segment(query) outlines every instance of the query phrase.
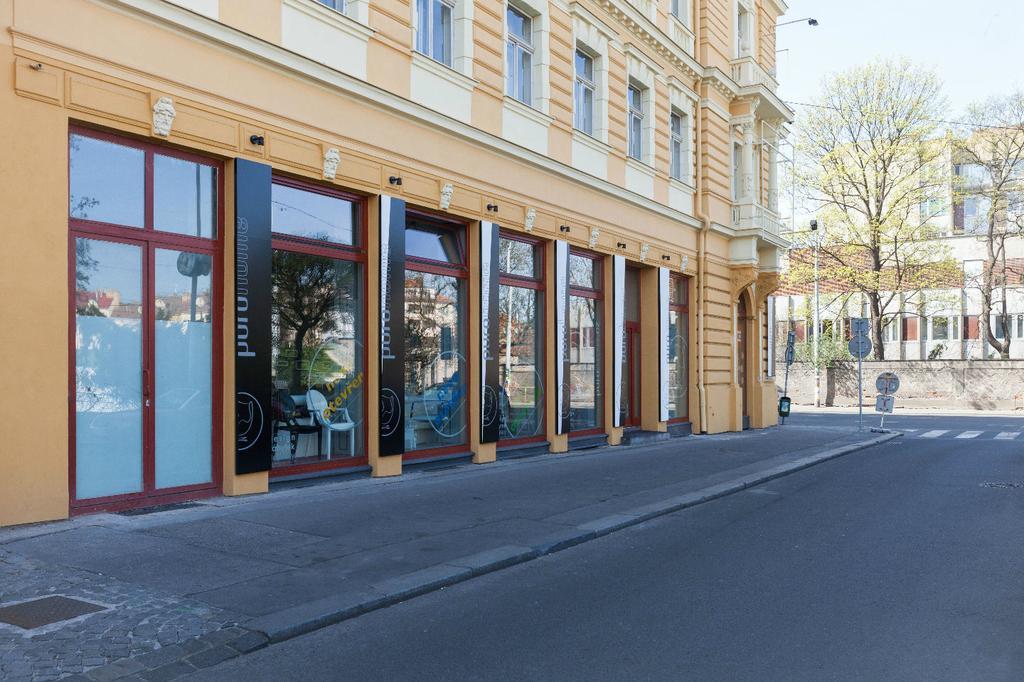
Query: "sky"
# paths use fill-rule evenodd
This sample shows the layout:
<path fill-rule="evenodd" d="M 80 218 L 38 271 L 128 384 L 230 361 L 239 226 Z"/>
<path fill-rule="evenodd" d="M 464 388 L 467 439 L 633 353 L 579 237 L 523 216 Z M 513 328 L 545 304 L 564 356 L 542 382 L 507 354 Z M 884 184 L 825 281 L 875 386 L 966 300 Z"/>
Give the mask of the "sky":
<path fill-rule="evenodd" d="M 1024 28 L 1024 0 L 835 0 L 788 0 L 789 10 L 779 22 L 810 17 L 818 19 L 819 25 L 815 28 L 802 23 L 779 27 L 777 33 L 778 56 L 779 95 L 787 101 L 814 102 L 822 79 L 831 74 L 879 57 L 904 56 L 918 64 L 934 68 L 944 84 L 951 117 L 958 118 L 971 102 L 1024 87 L 1024 61 L 1020 54 L 1021 35 Z"/>

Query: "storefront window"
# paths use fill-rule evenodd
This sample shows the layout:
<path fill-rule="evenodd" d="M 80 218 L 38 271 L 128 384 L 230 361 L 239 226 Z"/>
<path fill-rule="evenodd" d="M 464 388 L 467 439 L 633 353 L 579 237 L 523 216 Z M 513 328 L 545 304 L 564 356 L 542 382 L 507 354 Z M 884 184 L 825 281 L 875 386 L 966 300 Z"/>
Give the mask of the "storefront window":
<path fill-rule="evenodd" d="M 69 216 L 74 219 L 94 221 L 129 227 L 143 228 L 145 218 L 145 150 L 92 136 L 72 134 L 69 141 L 70 179 Z"/>
<path fill-rule="evenodd" d="M 602 346 L 602 316 L 601 267 L 597 258 L 586 254 L 571 253 L 569 259 L 570 290 L 569 305 L 569 349 L 570 431 L 582 431 L 601 428 L 602 424 L 602 381 L 601 368 Z"/>
<path fill-rule="evenodd" d="M 356 245 L 357 205 L 348 199 L 324 193 L 314 192 L 289 184 L 275 183 L 272 188 L 272 220 L 274 233 L 311 240 L 351 246 Z"/>
<path fill-rule="evenodd" d="M 273 240 L 272 267 L 272 366 L 274 429 L 274 467 L 332 462 L 350 464 L 362 461 L 365 456 L 364 299 L 362 253 L 336 246 L 336 242 L 354 243 L 359 207 L 352 199 L 310 188 L 274 183 L 272 220 Z"/>
<path fill-rule="evenodd" d="M 669 401 L 668 412 L 670 420 L 685 421 L 688 417 L 689 357 L 689 332 L 687 278 L 675 275 L 670 279 L 669 326 L 669 347 L 668 351 L 669 379 Z"/>
<path fill-rule="evenodd" d="M 154 178 L 153 195 L 154 229 L 206 238 L 216 238 L 217 193 L 218 182 L 215 168 L 185 159 L 159 154 L 153 154 L 153 172 Z"/>
<path fill-rule="evenodd" d="M 405 317 L 406 388 L 405 451 L 429 451 L 466 445 L 468 438 L 465 288 L 467 275 L 464 249 L 465 227 L 409 213 L 406 234 Z"/>
<path fill-rule="evenodd" d="M 513 441 L 543 436 L 544 397 L 543 366 L 543 286 L 540 247 L 533 243 L 502 237 L 499 243 L 499 360 L 501 423 L 499 436 L 502 441 Z"/>

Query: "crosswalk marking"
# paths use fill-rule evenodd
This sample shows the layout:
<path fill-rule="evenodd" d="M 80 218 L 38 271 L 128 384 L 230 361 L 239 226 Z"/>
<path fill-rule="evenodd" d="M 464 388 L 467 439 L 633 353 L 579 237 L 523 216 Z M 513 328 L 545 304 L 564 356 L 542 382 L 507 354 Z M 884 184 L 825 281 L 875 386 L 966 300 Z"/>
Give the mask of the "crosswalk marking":
<path fill-rule="evenodd" d="M 956 436 L 957 439 L 971 439 L 975 438 L 980 435 L 981 435 L 982 431 L 965 431 Z"/>
<path fill-rule="evenodd" d="M 1022 432 L 1001 432 L 995 436 L 995 439 L 1002 440 L 1012 440 L 1017 438 Z"/>
<path fill-rule="evenodd" d="M 944 434 L 948 433 L 948 430 L 931 430 L 921 435 L 922 438 L 936 438 Z"/>

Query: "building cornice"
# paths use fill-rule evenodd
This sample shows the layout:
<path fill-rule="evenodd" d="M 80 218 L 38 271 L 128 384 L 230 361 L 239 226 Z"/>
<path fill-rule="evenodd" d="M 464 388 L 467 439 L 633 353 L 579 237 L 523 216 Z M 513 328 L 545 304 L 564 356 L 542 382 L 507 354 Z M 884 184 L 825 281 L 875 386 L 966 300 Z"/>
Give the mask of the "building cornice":
<path fill-rule="evenodd" d="M 209 18 L 161 0 L 93 0 L 116 11 L 134 15 L 170 30 L 202 38 L 243 57 L 288 74 L 341 92 L 371 106 L 379 107 L 456 136 L 532 166 L 567 178 L 591 189 L 696 229 L 702 226 L 695 217 L 654 201 L 620 186 L 588 174 L 560 162 L 440 113 L 355 77 L 340 72 L 272 43 L 265 41 Z M 46 43 L 45 39 L 22 34 L 27 39 Z"/>
<path fill-rule="evenodd" d="M 702 77 L 703 69 L 699 63 L 679 47 L 648 18 L 641 13 L 638 9 L 627 3 L 619 0 L 596 0 L 595 4 L 621 23 L 624 27 L 639 37 L 659 55 L 677 69 L 694 79 Z"/>

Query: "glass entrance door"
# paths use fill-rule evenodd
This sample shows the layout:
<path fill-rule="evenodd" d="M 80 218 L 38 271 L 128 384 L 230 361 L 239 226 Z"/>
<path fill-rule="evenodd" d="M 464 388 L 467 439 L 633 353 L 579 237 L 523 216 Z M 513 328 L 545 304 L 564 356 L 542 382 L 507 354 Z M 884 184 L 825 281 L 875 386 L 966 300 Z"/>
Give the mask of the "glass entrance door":
<path fill-rule="evenodd" d="M 132 500 L 213 483 L 213 305 L 211 254 L 184 250 L 160 248 L 142 242 L 116 241 L 109 238 L 75 236 L 74 273 L 74 493 L 75 503 L 101 504 L 112 499 Z"/>
<path fill-rule="evenodd" d="M 623 380 L 623 426 L 637 426 L 640 422 L 640 330 L 639 323 L 625 322 L 625 350 Z"/>
<path fill-rule="evenodd" d="M 747 376 L 747 336 L 746 331 L 747 321 L 747 307 L 745 297 L 741 295 L 738 302 L 737 311 L 737 381 L 742 397 L 742 415 L 744 422 L 743 428 L 746 428 L 746 421 L 748 417 Z"/>
<path fill-rule="evenodd" d="M 217 290 L 219 242 L 220 166 L 209 159 L 91 131 L 73 130 L 69 139 L 70 320 L 71 408 L 70 478 L 71 506 L 76 510 L 123 508 L 215 493 L 220 483 L 220 448 L 215 406 L 219 404 L 219 327 Z"/>
<path fill-rule="evenodd" d="M 146 374 L 143 360 L 146 334 L 143 322 L 144 296 L 143 262 L 145 254 L 143 245 L 79 237 L 75 239 L 74 298 L 74 452 L 73 487 L 76 499 L 92 499 L 135 494 L 143 491 L 144 400 L 148 400 Z"/>
<path fill-rule="evenodd" d="M 640 425 L 640 417 L 640 270 L 628 266 L 625 271 L 624 294 L 625 298 L 624 307 L 624 350 L 622 378 L 622 425 L 627 427 Z"/>

